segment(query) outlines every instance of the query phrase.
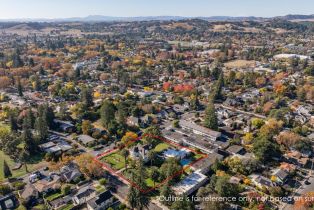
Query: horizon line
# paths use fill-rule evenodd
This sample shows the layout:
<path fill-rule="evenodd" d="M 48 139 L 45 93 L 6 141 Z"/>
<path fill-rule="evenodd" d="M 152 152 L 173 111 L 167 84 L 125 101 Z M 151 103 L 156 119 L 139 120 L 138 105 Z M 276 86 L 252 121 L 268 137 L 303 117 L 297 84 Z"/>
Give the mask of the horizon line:
<path fill-rule="evenodd" d="M 85 18 L 96 16 L 95 17 L 99 16 L 100 17 L 119 18 L 144 18 L 148 17 L 152 18 L 165 17 L 169 17 L 188 18 L 204 18 L 221 17 L 240 18 L 247 18 L 251 17 L 258 18 L 269 18 L 282 17 L 290 15 L 302 15 L 309 16 L 314 15 L 314 13 L 312 14 L 303 14 L 297 13 L 295 14 L 290 14 L 271 16 L 261 16 L 247 15 L 249 16 L 243 15 L 223 15 L 203 16 L 192 16 L 186 15 L 188 16 L 172 15 L 151 15 L 131 16 L 114 16 L 97 14 L 93 15 L 81 16 L 61 17 L 27 17 L 7 18 L 0 18 L 0 20 L 38 20 L 42 19 L 47 20 L 66 19 Z"/>

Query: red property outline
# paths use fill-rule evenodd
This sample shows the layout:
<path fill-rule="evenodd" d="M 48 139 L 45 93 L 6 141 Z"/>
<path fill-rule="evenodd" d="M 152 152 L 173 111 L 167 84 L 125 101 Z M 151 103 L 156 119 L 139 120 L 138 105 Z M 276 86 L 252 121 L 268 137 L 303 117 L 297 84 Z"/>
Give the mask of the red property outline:
<path fill-rule="evenodd" d="M 185 146 L 182 146 L 161 136 L 157 136 L 146 134 L 145 134 L 133 140 L 129 141 L 128 143 L 115 149 L 112 149 L 101 154 L 101 155 L 94 157 L 94 161 L 101 165 L 104 169 L 108 171 L 114 175 L 127 182 L 131 185 L 136 188 L 143 193 L 147 193 L 152 191 L 161 186 L 170 180 L 171 180 L 177 176 L 182 175 L 185 170 L 189 168 L 196 163 L 203 159 L 208 157 L 208 155 L 204 153 L 196 151 L 195 150 Z M 186 165 L 180 170 L 175 173 L 171 176 L 162 181 L 154 187 L 149 188 L 147 189 L 143 189 L 135 183 L 128 179 L 123 175 L 120 173 L 116 173 L 119 171 L 113 169 L 101 161 L 99 159 L 121 150 L 122 149 L 135 142 L 142 139 L 142 138 L 146 136 L 150 136 L 150 137 L 158 139 L 167 143 L 171 145 L 174 145 L 178 147 L 187 149 L 196 154 L 199 154 L 203 156 L 199 158 Z"/>

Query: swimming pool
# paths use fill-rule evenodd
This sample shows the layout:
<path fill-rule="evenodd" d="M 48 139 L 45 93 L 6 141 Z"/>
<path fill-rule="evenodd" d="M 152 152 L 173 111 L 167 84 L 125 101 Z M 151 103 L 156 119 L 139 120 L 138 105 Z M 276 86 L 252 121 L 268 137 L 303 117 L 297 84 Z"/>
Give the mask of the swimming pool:
<path fill-rule="evenodd" d="M 181 159 L 180 162 L 181 165 L 183 166 L 187 165 L 192 161 L 189 159 Z"/>

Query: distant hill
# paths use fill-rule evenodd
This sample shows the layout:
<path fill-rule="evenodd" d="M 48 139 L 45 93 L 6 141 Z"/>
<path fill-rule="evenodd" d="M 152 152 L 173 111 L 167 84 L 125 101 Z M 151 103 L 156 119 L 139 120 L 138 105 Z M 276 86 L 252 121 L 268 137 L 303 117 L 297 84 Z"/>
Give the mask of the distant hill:
<path fill-rule="evenodd" d="M 52 19 L 47 19 L 43 18 L 39 19 L 1 19 L 0 22 L 101 22 L 124 21 L 144 21 L 159 20 L 163 21 L 176 20 L 195 19 L 195 18 L 214 22 L 217 21 L 264 21 L 274 19 L 279 19 L 292 21 L 295 20 L 310 20 L 314 19 L 314 15 L 299 15 L 297 14 L 295 15 L 290 14 L 285 16 L 270 17 L 270 18 L 250 16 L 246 17 L 219 16 L 201 17 L 203 16 L 198 17 L 194 17 L 172 16 L 150 16 L 128 17 L 118 17 L 110 16 L 96 15 L 92 15 L 85 17 L 62 18 Z"/>

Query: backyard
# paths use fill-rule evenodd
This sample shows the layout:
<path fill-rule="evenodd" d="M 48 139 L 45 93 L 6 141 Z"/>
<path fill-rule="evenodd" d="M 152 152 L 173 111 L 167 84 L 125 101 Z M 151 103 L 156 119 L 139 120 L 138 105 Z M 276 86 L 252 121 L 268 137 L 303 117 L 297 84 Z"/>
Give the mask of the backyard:
<path fill-rule="evenodd" d="M 170 147 L 170 145 L 166 143 L 159 143 L 154 149 L 155 152 L 161 152 L 165 150 Z"/>
<path fill-rule="evenodd" d="M 27 172 L 25 171 L 25 167 L 23 166 L 16 170 L 13 170 L 13 169 L 17 163 L 12 160 L 9 156 L 5 155 L 3 151 L 0 151 L 0 181 L 2 181 L 4 180 L 3 167 L 3 160 L 6 160 L 10 168 L 12 173 L 12 177 L 17 177 L 25 175 Z M 42 155 L 37 155 L 32 157 L 31 157 L 29 162 L 27 165 L 28 171 L 31 172 L 39 169 L 47 165 L 45 161 L 42 160 Z"/>
<path fill-rule="evenodd" d="M 124 157 L 117 152 L 113 153 L 112 153 L 107 156 L 106 156 L 101 159 L 104 163 L 105 162 L 110 165 L 110 167 L 116 170 L 119 170 L 125 167 L 125 161 Z"/>

